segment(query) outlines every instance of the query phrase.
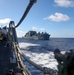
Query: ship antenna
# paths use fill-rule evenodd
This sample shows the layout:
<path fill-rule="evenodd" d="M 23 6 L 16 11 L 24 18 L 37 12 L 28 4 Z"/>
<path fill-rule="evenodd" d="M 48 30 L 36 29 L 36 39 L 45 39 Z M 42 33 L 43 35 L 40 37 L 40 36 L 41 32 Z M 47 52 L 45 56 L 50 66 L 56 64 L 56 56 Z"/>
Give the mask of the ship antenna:
<path fill-rule="evenodd" d="M 15 27 L 16 28 L 21 24 L 27 15 L 34 3 L 36 3 L 37 0 L 30 0 L 30 1 L 24 13 L 18 23 Z"/>

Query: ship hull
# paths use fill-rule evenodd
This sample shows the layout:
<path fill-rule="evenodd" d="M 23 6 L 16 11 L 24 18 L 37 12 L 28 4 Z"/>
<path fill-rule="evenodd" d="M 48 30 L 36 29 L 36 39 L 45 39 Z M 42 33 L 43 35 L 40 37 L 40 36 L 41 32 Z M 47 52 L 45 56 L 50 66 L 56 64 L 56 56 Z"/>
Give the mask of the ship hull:
<path fill-rule="evenodd" d="M 47 37 L 43 36 L 25 36 L 27 37 L 22 37 L 26 39 L 38 40 L 49 40 L 50 38 L 50 36 L 45 36 Z"/>

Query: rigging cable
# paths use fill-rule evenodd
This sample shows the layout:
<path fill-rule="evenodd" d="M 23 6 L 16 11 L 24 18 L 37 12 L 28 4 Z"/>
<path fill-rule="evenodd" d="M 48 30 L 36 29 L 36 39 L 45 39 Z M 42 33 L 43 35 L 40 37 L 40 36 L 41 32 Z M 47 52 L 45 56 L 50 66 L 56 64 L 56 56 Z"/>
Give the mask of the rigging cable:
<path fill-rule="evenodd" d="M 30 0 L 30 2 L 27 7 L 23 15 L 18 23 L 14 28 L 16 28 L 20 25 L 27 15 L 33 5 L 37 0 Z"/>

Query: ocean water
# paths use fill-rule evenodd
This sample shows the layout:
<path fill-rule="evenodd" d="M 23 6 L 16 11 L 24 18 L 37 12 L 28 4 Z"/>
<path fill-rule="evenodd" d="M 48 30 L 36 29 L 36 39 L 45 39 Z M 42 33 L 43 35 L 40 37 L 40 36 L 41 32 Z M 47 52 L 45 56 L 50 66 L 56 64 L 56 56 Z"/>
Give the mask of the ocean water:
<path fill-rule="evenodd" d="M 65 51 L 72 49 L 74 50 L 74 38 L 50 38 L 50 40 L 31 40 L 22 38 L 18 38 L 19 45 L 21 50 L 27 57 L 28 58 L 32 61 L 41 66 L 44 67 L 50 68 L 54 70 L 58 70 L 57 67 L 58 64 L 55 58 L 54 57 L 54 53 L 53 53 L 56 48 L 61 49 L 59 50 L 63 53 L 65 53 Z M 43 73 L 31 65 L 24 60 L 26 59 L 23 59 L 24 64 L 25 64 L 32 74 L 33 75 L 43 75 Z"/>

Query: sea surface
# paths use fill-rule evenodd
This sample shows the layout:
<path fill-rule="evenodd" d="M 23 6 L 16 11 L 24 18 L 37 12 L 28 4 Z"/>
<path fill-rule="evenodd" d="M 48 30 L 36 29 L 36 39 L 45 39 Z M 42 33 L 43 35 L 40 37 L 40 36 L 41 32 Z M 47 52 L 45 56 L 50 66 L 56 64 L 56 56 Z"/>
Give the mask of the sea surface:
<path fill-rule="evenodd" d="M 50 68 L 54 70 L 58 70 L 57 67 L 58 64 L 55 58 L 54 57 L 54 53 L 53 53 L 55 49 L 58 49 L 56 48 L 61 49 L 59 50 L 63 53 L 65 53 L 65 51 L 73 49 L 74 51 L 74 38 L 50 38 L 50 40 L 33 40 L 21 38 L 18 38 L 19 45 L 21 50 L 27 57 L 29 59 L 39 65 L 43 67 L 45 67 Z M 24 60 L 26 59 L 23 59 L 24 64 L 25 64 L 32 74 L 33 75 L 43 75 L 43 73 L 31 65 Z"/>

